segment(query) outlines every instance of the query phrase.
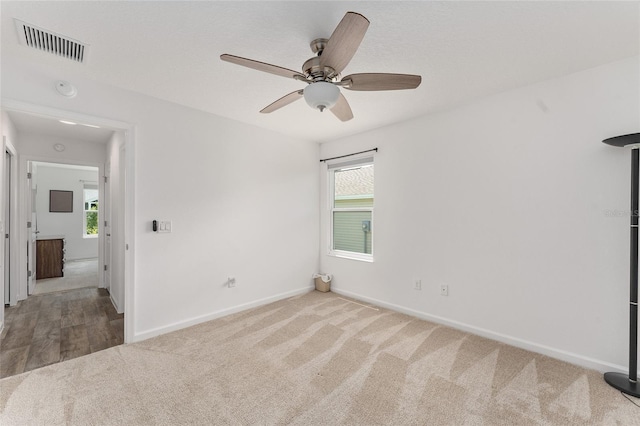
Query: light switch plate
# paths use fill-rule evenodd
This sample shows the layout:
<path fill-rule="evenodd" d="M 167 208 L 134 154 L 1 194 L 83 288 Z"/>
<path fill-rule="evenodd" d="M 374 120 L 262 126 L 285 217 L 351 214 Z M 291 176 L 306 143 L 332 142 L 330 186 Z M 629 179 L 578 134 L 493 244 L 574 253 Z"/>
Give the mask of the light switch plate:
<path fill-rule="evenodd" d="M 170 221 L 159 221 L 158 224 L 158 231 L 156 232 L 163 233 L 168 233 L 172 232 L 172 222 Z"/>

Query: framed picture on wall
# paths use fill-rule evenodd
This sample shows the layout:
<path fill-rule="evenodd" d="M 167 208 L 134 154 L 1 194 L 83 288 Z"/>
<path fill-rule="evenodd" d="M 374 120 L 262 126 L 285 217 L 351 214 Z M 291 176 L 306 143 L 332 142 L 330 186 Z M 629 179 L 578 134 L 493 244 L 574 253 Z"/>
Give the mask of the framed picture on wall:
<path fill-rule="evenodd" d="M 73 212 L 73 191 L 57 190 L 50 190 L 49 208 L 49 212 L 58 212 L 69 213 Z"/>

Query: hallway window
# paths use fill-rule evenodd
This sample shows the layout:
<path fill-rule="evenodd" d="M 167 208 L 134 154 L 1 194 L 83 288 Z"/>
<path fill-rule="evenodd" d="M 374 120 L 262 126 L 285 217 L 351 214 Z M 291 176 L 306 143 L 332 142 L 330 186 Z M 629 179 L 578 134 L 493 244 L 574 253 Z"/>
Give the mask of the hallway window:
<path fill-rule="evenodd" d="M 84 236 L 98 236 L 98 190 L 97 186 L 93 186 L 85 185 L 83 193 L 84 195 L 84 213 L 83 222 Z"/>

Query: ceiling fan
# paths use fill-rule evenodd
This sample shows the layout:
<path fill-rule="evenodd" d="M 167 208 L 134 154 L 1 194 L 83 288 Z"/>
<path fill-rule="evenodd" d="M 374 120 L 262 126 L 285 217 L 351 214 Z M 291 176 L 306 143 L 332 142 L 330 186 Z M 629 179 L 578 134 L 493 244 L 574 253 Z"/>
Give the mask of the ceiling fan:
<path fill-rule="evenodd" d="M 274 65 L 225 53 L 219 57 L 225 61 L 261 71 L 301 81 L 308 84 L 304 89 L 294 91 L 275 101 L 260 111 L 262 113 L 271 113 L 303 97 L 310 106 L 321 111 L 328 109 L 341 121 L 348 121 L 354 117 L 349 105 L 339 88 L 360 91 L 373 91 L 415 89 L 420 85 L 422 77 L 418 75 L 382 73 L 367 73 L 351 74 L 341 78 L 341 73 L 357 50 L 369 25 L 369 20 L 362 15 L 354 12 L 347 12 L 329 39 L 321 38 L 313 40 L 310 44 L 311 50 L 318 55 L 307 60 L 302 67 L 302 73 Z"/>

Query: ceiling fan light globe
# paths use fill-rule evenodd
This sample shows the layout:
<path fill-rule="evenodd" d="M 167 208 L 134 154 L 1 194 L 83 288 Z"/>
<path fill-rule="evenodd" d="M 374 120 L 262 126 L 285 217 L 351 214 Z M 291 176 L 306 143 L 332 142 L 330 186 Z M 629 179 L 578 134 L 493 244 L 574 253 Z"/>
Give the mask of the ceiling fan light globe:
<path fill-rule="evenodd" d="M 320 81 L 321 82 L 310 83 L 304 90 L 304 98 L 308 105 L 315 109 L 322 111 L 326 108 L 332 108 L 336 103 L 340 95 L 340 91 L 338 87 L 332 83 Z"/>

